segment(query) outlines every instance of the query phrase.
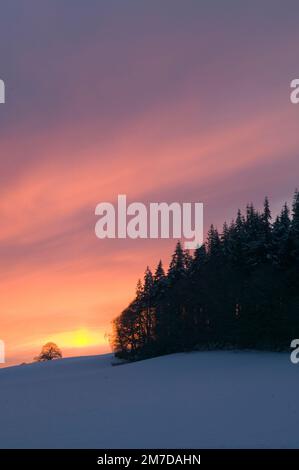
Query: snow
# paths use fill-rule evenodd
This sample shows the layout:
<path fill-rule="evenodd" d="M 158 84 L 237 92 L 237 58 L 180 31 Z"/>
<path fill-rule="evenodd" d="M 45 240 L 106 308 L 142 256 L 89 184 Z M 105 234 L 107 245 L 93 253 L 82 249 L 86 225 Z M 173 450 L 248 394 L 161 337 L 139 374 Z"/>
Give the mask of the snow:
<path fill-rule="evenodd" d="M 113 356 L 109 355 L 69 358 L 51 362 L 12 367 L 0 370 L 0 390 L 1 410 L 0 447 L 5 448 L 213 448 L 298 448 L 297 426 L 299 421 L 299 408 L 298 393 L 299 387 L 298 366 L 292 364 L 287 353 L 246 352 L 234 351 L 227 352 L 217 351 L 176 354 L 118 366 L 112 366 Z"/>

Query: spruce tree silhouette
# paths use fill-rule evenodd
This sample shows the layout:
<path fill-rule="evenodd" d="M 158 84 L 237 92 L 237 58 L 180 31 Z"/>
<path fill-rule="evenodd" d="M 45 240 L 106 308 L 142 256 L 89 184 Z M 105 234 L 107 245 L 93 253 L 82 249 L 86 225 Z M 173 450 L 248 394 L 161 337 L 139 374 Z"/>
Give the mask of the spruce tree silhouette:
<path fill-rule="evenodd" d="M 297 190 L 294 196 L 291 215 L 286 203 L 273 222 L 268 197 L 264 201 L 263 211 L 259 212 L 252 204 L 247 204 L 245 217 L 239 209 L 236 218 L 228 224 L 225 222 L 221 233 L 211 224 L 205 244 L 197 248 L 192 255 L 182 248 L 181 242 L 177 243 L 166 275 L 160 260 L 153 276 L 147 267 L 143 282 L 138 282 L 135 298 L 114 322 L 114 351 L 117 356 L 132 360 L 175 352 L 197 349 L 248 348 L 275 350 L 287 350 L 292 339 L 298 337 L 299 331 L 299 194 Z"/>

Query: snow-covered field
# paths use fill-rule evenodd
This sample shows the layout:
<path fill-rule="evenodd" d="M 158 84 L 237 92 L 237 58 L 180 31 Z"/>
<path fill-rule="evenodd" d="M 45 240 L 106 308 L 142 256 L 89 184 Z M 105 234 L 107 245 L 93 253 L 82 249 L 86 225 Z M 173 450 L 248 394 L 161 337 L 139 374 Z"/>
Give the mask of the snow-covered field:
<path fill-rule="evenodd" d="M 299 417 L 299 366 L 292 365 L 287 354 L 252 352 L 196 352 L 167 356 L 120 366 L 111 366 L 112 356 L 108 355 L 72 358 L 46 363 L 13 367 L 0 370 L 0 394 L 1 406 L 0 447 L 5 448 L 195 448 L 284 448 L 299 447 L 298 429 Z"/>

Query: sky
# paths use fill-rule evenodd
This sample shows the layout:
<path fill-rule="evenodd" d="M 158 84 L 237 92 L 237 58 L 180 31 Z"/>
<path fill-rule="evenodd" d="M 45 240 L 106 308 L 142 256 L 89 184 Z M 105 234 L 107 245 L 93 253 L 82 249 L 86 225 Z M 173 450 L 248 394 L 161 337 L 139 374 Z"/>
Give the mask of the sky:
<path fill-rule="evenodd" d="M 0 335 L 6 346 L 6 365 L 29 361 L 40 352 L 41 346 L 49 340 L 57 342 L 65 356 L 108 352 L 112 321 L 134 296 L 136 282 L 149 264 L 153 270 L 161 257 L 167 266 L 175 240 L 98 240 L 95 235 L 95 207 L 100 202 L 116 202 L 118 194 L 126 194 L 129 202 L 204 202 L 205 232 L 212 221 L 219 228 L 250 201 L 260 208 L 265 195 L 269 196 L 274 214 L 285 201 L 290 201 L 298 182 L 298 130 L 299 106 L 290 104 L 290 81 L 298 77 L 299 5 L 297 1 L 256 0 L 251 2 L 204 0 L 154 0 L 141 2 L 136 0 L 26 0 L 3 0 L 0 9 L 0 77 L 6 85 L 6 103 L 0 105 Z"/>

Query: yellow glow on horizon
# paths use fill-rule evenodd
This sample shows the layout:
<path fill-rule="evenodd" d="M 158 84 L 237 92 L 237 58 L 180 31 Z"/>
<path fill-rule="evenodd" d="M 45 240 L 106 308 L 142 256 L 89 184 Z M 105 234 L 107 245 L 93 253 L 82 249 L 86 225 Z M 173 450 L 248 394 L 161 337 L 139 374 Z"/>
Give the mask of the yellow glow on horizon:
<path fill-rule="evenodd" d="M 82 328 L 77 330 L 59 333 L 52 335 L 43 341 L 46 342 L 51 341 L 56 343 L 60 348 L 79 348 L 90 347 L 100 345 L 107 344 L 107 340 L 104 335 L 103 332 L 90 330 L 86 328 Z"/>

